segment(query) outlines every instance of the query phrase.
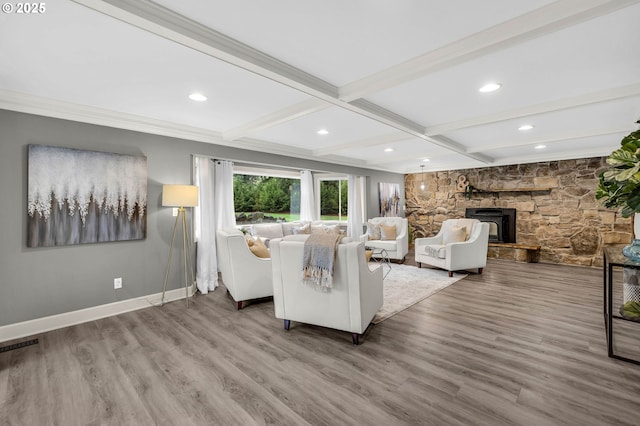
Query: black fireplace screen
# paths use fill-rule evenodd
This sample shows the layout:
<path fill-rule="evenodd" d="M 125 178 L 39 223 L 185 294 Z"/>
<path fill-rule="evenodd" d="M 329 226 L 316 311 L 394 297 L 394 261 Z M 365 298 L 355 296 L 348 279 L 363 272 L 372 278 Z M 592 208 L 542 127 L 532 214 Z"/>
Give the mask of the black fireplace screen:
<path fill-rule="evenodd" d="M 465 218 L 473 218 L 490 224 L 489 241 L 493 242 L 516 243 L 516 209 L 510 208 L 467 208 L 465 214 Z"/>

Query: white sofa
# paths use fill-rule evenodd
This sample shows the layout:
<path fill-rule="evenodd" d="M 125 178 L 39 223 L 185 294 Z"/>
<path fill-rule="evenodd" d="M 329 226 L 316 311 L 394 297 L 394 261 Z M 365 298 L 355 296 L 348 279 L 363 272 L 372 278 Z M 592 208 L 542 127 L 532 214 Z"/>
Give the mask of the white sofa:
<path fill-rule="evenodd" d="M 228 228 L 216 230 L 217 257 L 223 283 L 232 297 L 237 303 L 237 308 L 241 310 L 244 301 L 266 297 L 273 295 L 272 276 L 272 262 L 270 258 L 259 258 L 251 252 L 248 246 L 243 233 L 235 228 Z"/>
<path fill-rule="evenodd" d="M 449 219 L 444 221 L 438 234 L 433 237 L 415 239 L 415 262 L 421 268 L 423 263 L 449 271 L 449 277 L 453 277 L 453 271 L 465 270 L 474 268 L 478 268 L 478 273 L 482 274 L 487 262 L 488 241 L 489 233 L 489 224 L 475 219 Z M 456 240 L 455 235 L 459 228 L 465 228 L 465 241 L 451 242 L 447 240 Z"/>
<path fill-rule="evenodd" d="M 383 224 L 390 225 L 392 224 L 396 226 L 396 240 L 379 240 L 381 239 L 370 240 L 368 234 L 365 234 L 359 238 L 367 247 L 386 250 L 390 259 L 404 261 L 405 257 L 408 252 L 408 221 L 406 218 L 396 217 L 377 217 L 369 219 L 369 222 L 376 224 Z"/>
<path fill-rule="evenodd" d="M 383 304 L 383 274 L 381 266 L 371 271 L 364 257 L 364 245 L 360 242 L 342 242 L 338 245 L 334 267 L 333 286 L 329 291 L 321 291 L 302 283 L 301 276 L 304 243 L 308 235 L 295 235 L 271 241 L 274 305 L 276 318 L 284 319 L 284 329 L 289 330 L 290 322 L 294 321 L 346 331 L 352 333 L 352 342 L 357 345 L 361 334 L 365 331 L 376 313 Z"/>
<path fill-rule="evenodd" d="M 312 227 L 319 226 L 331 226 L 338 225 L 341 229 L 346 231 L 346 222 L 323 220 L 310 222 L 308 221 L 281 222 L 259 223 L 250 225 L 250 231 L 251 235 L 257 238 L 261 238 L 267 245 L 271 239 L 280 238 L 294 234 L 295 229 L 308 225 Z"/>

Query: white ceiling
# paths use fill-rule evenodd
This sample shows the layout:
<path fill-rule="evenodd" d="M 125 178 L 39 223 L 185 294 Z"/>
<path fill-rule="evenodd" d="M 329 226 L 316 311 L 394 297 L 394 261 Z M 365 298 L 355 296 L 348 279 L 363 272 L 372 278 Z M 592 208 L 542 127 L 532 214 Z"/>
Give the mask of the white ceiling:
<path fill-rule="evenodd" d="M 9 109 L 330 162 L 402 173 L 455 169 L 608 155 L 626 134 L 636 129 L 640 106 L 640 0 L 309 0 L 188 0 L 48 0 L 44 14 L 0 14 L 0 108 Z M 499 91 L 482 94 L 477 89 L 489 80 L 503 84 Z M 209 100 L 200 104 L 187 98 L 192 91 L 205 94 Z M 536 126 L 525 133 L 517 130 L 522 123 Z M 329 130 L 327 136 L 315 133 L 322 128 Z"/>

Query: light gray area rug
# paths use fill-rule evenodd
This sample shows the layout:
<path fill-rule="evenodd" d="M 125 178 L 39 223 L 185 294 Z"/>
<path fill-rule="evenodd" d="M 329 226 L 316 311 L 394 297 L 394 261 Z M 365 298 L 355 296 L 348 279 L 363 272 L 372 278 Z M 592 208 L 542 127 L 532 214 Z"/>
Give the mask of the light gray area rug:
<path fill-rule="evenodd" d="M 408 308 L 456 282 L 467 276 L 466 274 L 454 273 L 454 277 L 448 278 L 448 271 L 398 264 L 392 264 L 390 272 L 384 280 L 383 285 L 383 305 L 373 318 L 372 323 L 376 324 Z M 386 266 L 383 266 L 386 273 Z"/>

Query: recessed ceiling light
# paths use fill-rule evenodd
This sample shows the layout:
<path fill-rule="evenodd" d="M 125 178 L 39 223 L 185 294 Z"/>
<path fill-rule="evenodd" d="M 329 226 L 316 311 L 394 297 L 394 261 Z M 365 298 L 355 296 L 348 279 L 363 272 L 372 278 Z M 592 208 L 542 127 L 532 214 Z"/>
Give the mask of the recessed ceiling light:
<path fill-rule="evenodd" d="M 329 134 L 329 131 L 325 129 L 322 129 L 317 131 L 317 134 L 321 135 L 325 135 Z"/>
<path fill-rule="evenodd" d="M 539 144 L 540 145 L 536 145 L 534 148 L 537 150 L 545 149 L 547 146 L 543 144 Z"/>
<path fill-rule="evenodd" d="M 485 93 L 492 92 L 497 90 L 501 88 L 502 84 L 493 82 L 492 83 L 488 83 L 483 86 L 479 89 L 480 92 Z"/>
<path fill-rule="evenodd" d="M 394 149 L 390 147 L 387 148 L 383 150 L 386 152 L 390 152 L 394 151 Z"/>
<path fill-rule="evenodd" d="M 523 124 L 525 125 L 521 125 L 518 129 L 520 131 L 526 131 L 530 130 L 534 128 L 534 126 L 529 124 Z"/>
<path fill-rule="evenodd" d="M 207 100 L 207 97 L 199 93 L 193 93 L 189 95 L 189 98 L 194 101 L 202 102 Z"/>
<path fill-rule="evenodd" d="M 425 162 L 429 162 L 431 160 L 429 158 L 425 158 L 421 161 Z"/>

